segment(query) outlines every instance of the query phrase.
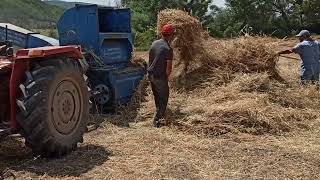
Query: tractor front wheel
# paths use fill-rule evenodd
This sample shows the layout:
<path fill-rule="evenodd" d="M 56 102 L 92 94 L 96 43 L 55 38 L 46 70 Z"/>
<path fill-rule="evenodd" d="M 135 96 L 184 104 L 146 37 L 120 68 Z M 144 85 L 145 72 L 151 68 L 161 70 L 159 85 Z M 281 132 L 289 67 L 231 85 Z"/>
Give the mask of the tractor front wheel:
<path fill-rule="evenodd" d="M 30 147 L 35 154 L 39 154 L 48 157 L 58 157 L 67 154 L 76 148 L 78 143 L 83 141 L 83 134 L 85 133 L 89 111 L 89 102 L 88 89 L 79 64 L 73 60 L 50 59 L 41 61 L 34 65 L 31 71 L 27 73 L 27 78 L 24 84 L 20 85 L 21 92 L 22 96 L 17 102 L 20 109 L 18 116 L 18 122 L 21 129 L 21 134 L 26 138 L 26 145 Z"/>

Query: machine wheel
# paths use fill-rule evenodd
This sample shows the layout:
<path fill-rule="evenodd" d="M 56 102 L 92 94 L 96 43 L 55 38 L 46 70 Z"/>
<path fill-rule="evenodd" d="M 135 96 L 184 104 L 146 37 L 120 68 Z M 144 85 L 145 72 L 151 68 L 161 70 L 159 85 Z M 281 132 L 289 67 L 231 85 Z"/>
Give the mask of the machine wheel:
<path fill-rule="evenodd" d="M 26 145 L 30 147 L 35 154 L 47 157 L 58 157 L 69 153 L 76 148 L 78 143 L 83 141 L 83 134 L 85 133 L 89 112 L 89 98 L 87 85 L 84 79 L 83 74 L 77 62 L 73 60 L 49 59 L 51 60 L 40 60 L 38 64 L 34 65 L 31 71 L 26 73 L 27 77 L 25 83 L 20 86 L 22 97 L 16 101 L 21 110 L 18 116 L 18 122 L 21 129 L 21 134 L 26 138 Z"/>

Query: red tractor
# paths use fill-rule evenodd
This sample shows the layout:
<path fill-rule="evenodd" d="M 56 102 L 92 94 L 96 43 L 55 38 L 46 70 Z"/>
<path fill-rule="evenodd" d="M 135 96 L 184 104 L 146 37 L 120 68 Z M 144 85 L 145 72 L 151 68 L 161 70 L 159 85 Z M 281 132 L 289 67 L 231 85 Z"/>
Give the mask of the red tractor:
<path fill-rule="evenodd" d="M 60 156 L 68 153 L 77 147 L 77 143 L 82 142 L 86 129 L 90 106 L 92 113 L 108 113 L 120 105 L 128 104 L 135 91 L 145 74 L 145 67 L 137 66 L 132 63 L 132 56 L 134 40 L 131 28 L 131 13 L 129 9 L 121 9 L 91 5 L 78 5 L 64 12 L 57 24 L 59 40 L 53 39 L 10 24 L 0 24 L 0 82 L 0 138 L 15 133 L 20 133 L 25 139 L 26 145 L 32 148 L 34 153 L 46 156 Z"/>
<path fill-rule="evenodd" d="M 75 46 L 57 47 L 50 47 L 18 50 L 14 56 L 12 53 L 12 47 L 6 45 L 2 47 L 0 59 L 0 121 L 0 138 L 10 134 L 19 132 L 25 139 L 26 145 L 33 149 L 34 153 L 46 156 L 60 156 L 68 153 L 77 147 L 77 143 L 83 141 L 83 134 L 85 133 L 89 111 L 89 100 L 88 89 L 84 74 L 86 67 L 82 61 L 83 57 L 80 48 Z"/>

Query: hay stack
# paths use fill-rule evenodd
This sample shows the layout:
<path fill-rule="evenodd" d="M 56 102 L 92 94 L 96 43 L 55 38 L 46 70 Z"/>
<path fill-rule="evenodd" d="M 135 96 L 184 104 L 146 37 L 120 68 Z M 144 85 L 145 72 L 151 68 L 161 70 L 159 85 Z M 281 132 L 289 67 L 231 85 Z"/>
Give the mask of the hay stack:
<path fill-rule="evenodd" d="M 293 80 L 297 83 L 291 86 L 280 82 L 281 78 L 276 67 L 278 59 L 274 50 L 279 46 L 279 40 L 263 37 L 244 37 L 228 40 L 216 40 L 212 38 L 205 38 L 200 22 L 193 17 L 182 11 L 176 10 L 165 10 L 160 13 L 158 21 L 158 34 L 163 24 L 172 23 L 177 28 L 176 37 L 173 46 L 176 56 L 175 72 L 182 70 L 177 80 L 184 79 L 186 84 L 173 84 L 180 90 L 171 92 L 170 108 L 173 113 L 168 117 L 172 122 L 173 127 L 186 131 L 212 136 L 230 133 L 269 134 L 281 134 L 292 131 L 312 128 L 312 124 L 317 124 L 320 116 L 319 105 L 319 91 L 314 87 L 302 89 L 298 83 L 298 78 Z M 283 67 L 280 62 L 280 68 L 290 68 L 283 72 L 290 72 L 292 67 Z M 181 91 L 177 85 L 185 85 L 181 87 L 190 91 Z"/>
<path fill-rule="evenodd" d="M 299 129 L 300 124 L 307 128 L 306 121 L 302 122 L 303 119 L 313 120 L 318 118 L 320 113 L 311 104 L 316 102 L 317 98 L 309 96 L 313 89 L 308 89 L 302 99 L 304 103 L 299 102 L 292 98 L 296 96 L 294 92 L 302 92 L 298 86 L 290 91 L 285 90 L 287 87 L 275 80 L 283 80 L 278 73 L 276 65 L 278 60 L 274 48 L 277 44 L 274 39 L 263 37 L 244 37 L 228 40 L 219 41 L 212 38 L 206 38 L 200 22 L 195 18 L 180 10 L 165 10 L 160 13 L 158 18 L 158 35 L 164 24 L 170 23 L 174 25 L 176 29 L 176 37 L 172 44 L 177 57 L 175 67 L 175 72 L 182 70 L 176 78 L 179 84 L 173 84 L 179 88 L 181 84 L 183 88 L 192 91 L 181 91 L 187 93 L 183 99 L 180 91 L 176 94 L 175 101 L 181 98 L 181 102 L 177 103 L 177 109 L 181 109 L 188 116 L 178 117 L 174 118 L 178 128 L 187 128 L 186 130 L 195 131 L 198 133 L 217 135 L 232 132 L 240 132 L 258 134 L 270 133 L 281 134 L 295 129 Z M 184 108 L 181 104 L 185 104 Z"/>
<path fill-rule="evenodd" d="M 242 37 L 227 41 L 217 41 L 213 40 L 204 42 L 204 46 L 209 58 L 203 58 L 203 63 L 206 63 L 209 67 L 221 68 L 226 71 L 233 72 L 254 73 L 265 72 L 269 73 L 269 75 L 278 80 L 281 79 L 279 75 L 276 67 L 278 59 L 274 50 L 275 43 L 268 38 L 258 37 Z"/>
<path fill-rule="evenodd" d="M 282 84 L 276 81 L 270 80 L 269 75 L 265 73 L 260 73 L 248 74 L 238 73 L 232 81 L 222 86 L 210 86 L 210 83 L 204 88 L 189 92 L 185 96 L 181 98 L 181 93 L 172 94 L 174 98 L 181 99 L 179 103 L 171 102 L 173 111 L 178 108 L 184 116 L 174 117 L 175 122 L 174 127 L 189 132 L 207 136 L 215 136 L 230 133 L 245 133 L 257 135 L 266 134 L 273 134 L 278 135 L 290 132 L 308 130 L 313 128 L 315 124 L 319 124 L 320 111 L 317 108 L 320 104 L 318 99 L 320 94 L 315 87 L 302 88 L 298 85 L 291 87 Z"/>
<path fill-rule="evenodd" d="M 172 24 L 175 28 L 175 38 L 172 44 L 175 53 L 180 58 L 176 58 L 176 66 L 182 65 L 181 69 L 181 74 L 185 74 L 190 68 L 190 66 L 194 66 L 195 58 L 196 55 L 203 51 L 202 43 L 203 39 L 202 36 L 203 30 L 201 24 L 199 20 L 191 16 L 186 12 L 181 10 L 177 10 L 167 9 L 168 10 L 161 11 L 158 16 L 157 31 L 158 36 L 161 36 L 161 28 L 166 24 Z"/>
<path fill-rule="evenodd" d="M 178 10 L 166 9 L 168 10 L 161 11 L 158 16 L 157 28 L 157 32 L 158 36 L 161 36 L 161 28 L 166 24 L 171 24 L 175 27 L 176 31 L 176 40 L 174 43 L 175 47 L 179 47 L 190 46 L 190 44 L 195 44 L 193 43 L 201 42 L 201 38 L 198 34 L 202 32 L 202 27 L 200 21 L 192 16 L 188 15 L 188 13 L 184 11 Z"/>
<path fill-rule="evenodd" d="M 218 68 L 230 74 L 237 72 L 251 73 L 262 72 L 268 72 L 273 77 L 277 79 L 281 79 L 277 71 L 276 66 L 277 59 L 274 52 L 271 47 L 270 42 L 264 41 L 268 38 L 258 38 L 252 37 L 240 38 L 229 41 L 217 41 L 211 38 L 207 38 L 204 34 L 208 34 L 202 29 L 201 22 L 184 11 L 171 9 L 160 12 L 158 19 L 158 35 L 160 34 L 162 25 L 170 23 L 176 28 L 175 40 L 173 42 L 173 46 L 176 56 L 177 54 L 176 67 L 181 70 L 178 77 L 181 78 L 187 79 L 188 74 L 193 74 L 195 70 L 199 68 L 203 69 L 204 68 L 210 71 Z"/>

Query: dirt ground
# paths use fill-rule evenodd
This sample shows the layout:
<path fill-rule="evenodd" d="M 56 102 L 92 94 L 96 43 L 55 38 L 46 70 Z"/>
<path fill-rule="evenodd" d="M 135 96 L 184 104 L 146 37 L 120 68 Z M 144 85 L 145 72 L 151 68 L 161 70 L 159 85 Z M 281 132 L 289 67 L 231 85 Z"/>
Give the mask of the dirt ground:
<path fill-rule="evenodd" d="M 90 132 L 85 135 L 84 143 L 80 145 L 77 151 L 61 159 L 44 159 L 37 157 L 33 157 L 30 151 L 24 147 L 23 141 L 19 136 L 9 137 L 5 143 L 0 145 L 0 178 L 11 179 L 320 179 L 320 125 L 308 130 L 288 133 L 281 136 L 238 134 L 227 134 L 210 138 L 185 132 L 169 127 L 158 129 L 152 127 L 152 122 L 153 111 L 142 111 L 138 109 L 132 109 L 129 118 L 127 113 L 102 117 L 97 118 L 103 120 L 97 129 Z M 288 71 L 283 74 L 298 81 L 299 61 L 281 58 L 278 66 Z M 182 95 L 177 92 L 172 92 L 169 108 L 169 115 L 173 122 L 176 115 L 184 116 L 178 103 L 171 100 Z M 141 108 L 153 106 L 152 96 L 148 95 L 142 102 Z M 295 41 L 285 43 L 281 48 L 290 47 Z M 129 123 L 120 119 L 132 119 Z"/>

